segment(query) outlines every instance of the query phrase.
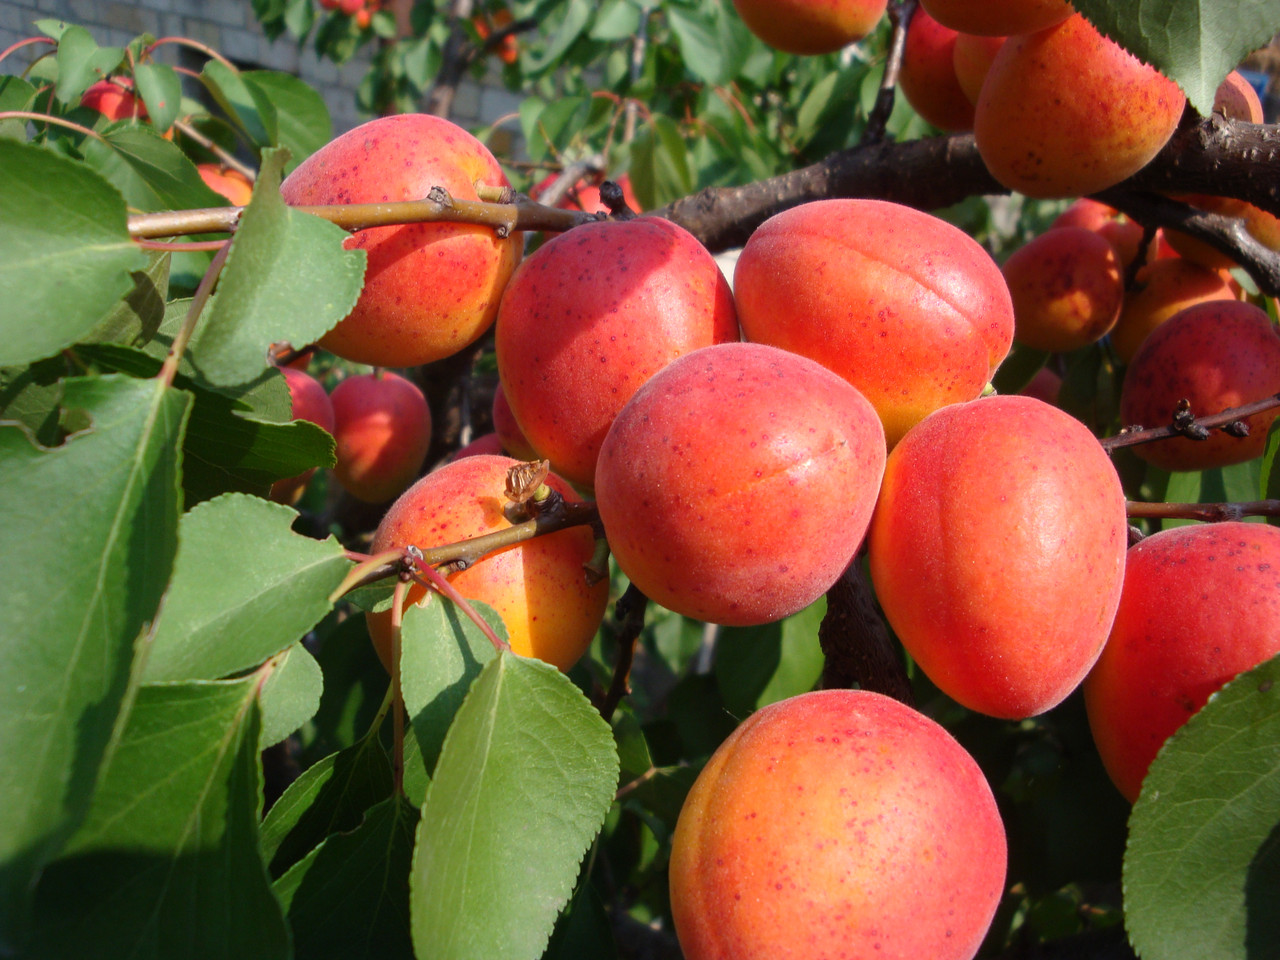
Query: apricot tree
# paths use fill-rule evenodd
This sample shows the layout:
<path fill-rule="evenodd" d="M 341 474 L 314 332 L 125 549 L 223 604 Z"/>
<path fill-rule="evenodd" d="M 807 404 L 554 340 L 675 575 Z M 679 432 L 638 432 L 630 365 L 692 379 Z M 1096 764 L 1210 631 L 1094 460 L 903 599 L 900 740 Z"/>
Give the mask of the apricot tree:
<path fill-rule="evenodd" d="M 939 134 L 894 91 L 915 3 L 899 0 L 856 47 L 806 57 L 776 51 L 754 36 L 728 0 L 514 0 L 509 4 L 254 0 L 262 24 L 343 60 L 364 42 L 377 48 L 361 98 L 371 113 L 448 108 L 459 79 L 494 56 L 520 103 L 523 155 L 490 162 L 497 127 L 474 133 L 421 114 L 339 139 L 341 160 L 322 165 L 333 132 L 317 92 L 277 71 L 246 71 L 194 40 L 146 37 L 109 49 L 78 26 L 42 20 L 31 39 L 0 54 L 0 594 L 9 625 L 0 641 L 0 956 L 628 957 L 694 955 L 826 956 L 831 944 L 867 943 L 876 955 L 1036 956 L 1259 957 L 1274 953 L 1280 763 L 1280 597 L 1263 524 L 1280 515 L 1275 383 L 1266 378 L 1280 290 L 1280 185 L 1270 172 L 1280 135 L 1245 103 L 1213 109 L 1228 72 L 1280 28 L 1280 14 L 1265 0 L 1151 6 L 1114 0 L 981 4 L 990 17 L 1034 9 L 1036 38 L 996 43 L 942 2 L 926 3 L 948 51 L 960 90 L 977 87 L 974 134 Z M 1106 335 L 1018 343 L 1017 308 L 996 265 L 1062 216 L 1113 246 L 1097 259 L 1130 304 L 1155 286 L 1170 229 L 1218 301 L 1145 321 L 1121 354 Z M 423 479 L 391 510 L 340 493 L 342 448 L 276 365 L 303 363 L 336 396 L 375 363 L 396 366 L 429 397 L 433 434 Z M 487 457 L 438 466 L 486 428 L 548 457 L 590 412 L 583 496 L 532 462 Z M 368 353 L 342 343 L 361 315 L 379 316 L 375 339 L 436 305 L 448 348 Z M 395 234 L 479 241 L 398 287 L 381 239 Z M 654 301 L 709 300 L 707 332 L 663 355 Z M 1170 365 L 1187 373 L 1187 391 L 1127 424 L 1121 385 L 1169 380 Z M 1149 462 L 1129 449 L 1171 437 L 1213 454 L 1192 464 Z M 705 255 L 746 244 L 735 310 Z M 884 434 L 885 410 L 927 370 L 936 389 Z M 390 180 L 434 152 L 461 163 L 460 179 Z M 1246 316 L 1250 346 L 1230 341 L 1227 322 L 1183 336 L 1200 311 Z M 201 165 L 254 180 L 248 204 L 234 207 Z M 577 184 L 599 190 L 611 216 L 555 206 Z M 1061 379 L 1055 403 L 1009 398 L 1043 370 Z M 1079 66 L 1048 86 L 1019 81 L 1025 63 Z M 188 78 L 163 57 L 178 42 L 208 59 Z M 269 499 L 274 488 L 316 470 L 295 508 Z M 637 223 L 612 179 L 625 173 L 650 218 Z M 1130 698 L 1150 678 L 1161 721 Z M 594 318 L 626 310 L 638 290 L 643 308 L 613 328 Z M 570 347 L 580 348 L 552 388 L 540 384 Z M 1154 622 L 1178 644 L 1152 654 Z M 384 167 L 367 192 L 360 165 Z"/>

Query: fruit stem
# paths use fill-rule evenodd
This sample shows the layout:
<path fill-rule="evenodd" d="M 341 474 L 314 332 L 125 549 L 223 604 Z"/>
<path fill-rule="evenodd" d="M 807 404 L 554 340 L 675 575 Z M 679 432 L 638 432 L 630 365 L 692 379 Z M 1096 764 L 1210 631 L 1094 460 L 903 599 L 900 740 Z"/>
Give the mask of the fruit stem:
<path fill-rule="evenodd" d="M 608 722 L 624 696 L 630 693 L 629 675 L 637 642 L 643 628 L 648 598 L 631 583 L 615 604 L 615 618 L 619 623 L 617 656 L 609 689 L 597 707 L 602 717 Z"/>
<path fill-rule="evenodd" d="M 471 605 L 441 573 L 429 566 L 421 566 L 413 578 L 423 586 L 435 590 L 454 602 L 473 622 L 490 641 L 498 654 L 511 651 L 510 645 L 496 634 L 491 627 L 475 610 Z"/>
<path fill-rule="evenodd" d="M 860 145 L 864 146 L 884 142 L 888 120 L 894 107 L 897 85 L 905 50 L 906 35 L 917 4 L 917 0 L 893 0 L 888 10 L 893 29 L 885 70 L 874 105 L 867 118 L 867 124 L 860 139 Z"/>
<path fill-rule="evenodd" d="M 166 385 L 172 385 L 180 363 L 181 358 L 192 336 L 230 251 L 231 240 L 225 242 L 213 258 L 194 294 L 182 325 L 173 340 L 165 360 L 156 377 Z"/>

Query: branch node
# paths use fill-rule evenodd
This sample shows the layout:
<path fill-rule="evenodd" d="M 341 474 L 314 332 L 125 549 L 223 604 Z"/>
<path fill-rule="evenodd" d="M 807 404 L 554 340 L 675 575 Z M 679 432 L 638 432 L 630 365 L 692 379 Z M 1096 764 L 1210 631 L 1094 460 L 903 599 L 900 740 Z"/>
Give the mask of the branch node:
<path fill-rule="evenodd" d="M 453 201 L 449 192 L 443 186 L 433 186 L 427 195 L 427 199 L 433 202 L 437 203 L 446 208 L 452 206 Z"/>

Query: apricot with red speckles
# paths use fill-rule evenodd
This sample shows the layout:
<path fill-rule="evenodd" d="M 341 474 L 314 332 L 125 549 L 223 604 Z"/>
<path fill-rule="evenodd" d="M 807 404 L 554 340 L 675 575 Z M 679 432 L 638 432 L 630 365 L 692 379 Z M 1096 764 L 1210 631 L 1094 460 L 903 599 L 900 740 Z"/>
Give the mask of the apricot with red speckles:
<path fill-rule="evenodd" d="M 1118 320 L 1124 292 L 1121 264 L 1113 245 L 1098 234 L 1082 227 L 1058 227 L 1044 232 L 1013 253 L 1001 267 L 1014 305 L 1015 323 L 1014 339 L 1037 350 L 1064 352 L 1075 350 L 1102 339 Z"/>
<path fill-rule="evenodd" d="M 613 419 L 640 386 L 672 360 L 700 347 L 739 338 L 732 294 L 714 259 L 689 232 L 667 220 L 644 217 L 624 222 L 596 222 L 579 226 L 548 241 L 518 267 L 502 300 L 496 334 L 497 363 L 504 395 L 526 440 L 567 480 L 591 486 L 600 445 Z"/>
<path fill-rule="evenodd" d="M 882 18 L 887 6 L 887 0 L 733 0 L 736 10 L 750 31 L 774 49 L 802 55 L 811 55 L 835 52 L 848 44 L 860 40 L 873 30 Z"/>
<path fill-rule="evenodd" d="M 1034 197 L 1070 197 L 1093 193 L 1122 181 L 1146 165 L 1171 137 L 1184 109 L 1185 96 L 1176 84 L 1101 34 L 1078 13 L 1041 32 L 1010 37 L 997 54 L 986 77 L 976 107 L 974 133 L 978 149 L 990 173 L 1006 187 Z"/>
<path fill-rule="evenodd" d="M 1052 222 L 1051 228 L 1071 226 L 1085 228 L 1098 234 L 1111 243 L 1120 259 L 1121 266 L 1127 268 L 1140 255 L 1149 252 L 1142 249 L 1144 230 L 1141 225 L 1124 217 L 1114 208 L 1086 197 L 1077 200 Z"/>
<path fill-rule="evenodd" d="M 833 199 L 803 204 L 771 217 L 751 235 L 735 267 L 734 291 L 745 339 L 771 344 L 816 360 L 857 386 L 878 411 L 891 447 L 911 426 L 941 405 L 976 399 L 1011 346 L 1014 311 L 999 267 L 975 240 L 944 220 L 902 205 L 877 200 Z"/>
<path fill-rule="evenodd" d="M 1280 529 L 1264 524 L 1225 522 L 1173 528 L 1150 536 L 1129 550 L 1122 596 L 1109 642 L 1083 686 L 1091 730 L 1104 764 L 1114 783 L 1130 802 L 1136 800 L 1148 767 L 1162 745 L 1227 681 L 1280 652 Z"/>
<path fill-rule="evenodd" d="M 595 489 L 600 516 L 619 567 L 644 594 L 669 609 L 700 620 L 735 626 L 779 620 L 811 604 L 835 582 L 853 557 L 864 536 L 878 490 L 885 457 L 883 431 L 872 407 L 854 387 L 812 360 L 762 344 L 732 343 L 703 348 L 673 362 L 641 388 L 616 418 L 601 447 Z"/>
<path fill-rule="evenodd" d="M 422 222 L 359 230 L 343 243 L 349 249 L 364 249 L 368 256 L 364 288 L 353 311 L 320 341 L 321 346 L 348 360 L 382 366 L 407 367 L 431 362 L 454 354 L 479 338 L 495 320 L 500 296 L 522 253 L 522 233 L 500 238 L 493 228 L 478 225 Z M 434 187 L 443 187 L 454 199 L 477 200 L 477 186 L 502 187 L 509 185 L 495 158 L 481 142 L 448 120 L 421 114 L 404 114 L 376 119 L 350 130 L 315 152 L 290 173 L 281 186 L 283 197 L 291 205 L 374 203 L 425 199 Z"/>
<path fill-rule="evenodd" d="M 899 80 L 900 90 L 917 113 L 931 124 L 947 131 L 966 131 L 972 129 L 974 115 L 973 104 L 961 86 L 956 72 L 954 52 L 958 36 L 957 32 L 940 24 L 924 11 L 918 8 L 911 20 L 906 38 Z"/>
<path fill-rule="evenodd" d="M 608 597 L 608 580 L 589 586 L 584 566 L 593 556 L 595 541 L 590 526 L 571 527 L 498 550 L 447 578 L 463 597 L 487 603 L 499 613 L 507 630 L 512 650 L 519 655 L 537 657 L 566 671 L 582 656 L 603 619 Z M 451 462 L 420 479 L 391 506 L 375 533 L 371 549 L 375 553 L 414 544 L 424 550 L 508 529 L 511 525 L 504 512 L 507 470 L 520 462 L 503 456 L 475 455 Z M 366 614 L 370 633 L 384 666 L 390 666 L 391 628 L 389 611 Z M 545 482 L 570 502 L 581 500 L 566 482 L 551 473 Z M 419 601 L 426 589 L 415 584 L 410 588 L 407 603 Z"/>
<path fill-rule="evenodd" d="M 334 475 L 345 490 L 357 499 L 372 503 L 385 503 L 403 492 L 418 475 L 430 446 L 432 427 L 430 409 L 420 388 L 411 381 L 389 370 L 376 373 L 347 377 L 334 388 L 331 397 L 335 418 L 336 461 Z"/>
<path fill-rule="evenodd" d="M 540 459 L 537 453 L 522 432 L 506 398 L 505 392 L 499 382 L 494 393 L 491 410 L 495 433 L 499 439 L 503 451 L 514 458 L 522 460 L 535 460 Z"/>
<path fill-rule="evenodd" d="M 889 622 L 918 665 L 941 690 L 968 708 L 996 717 L 1018 719 L 1042 713 L 1062 701 L 1079 684 L 1102 650 L 1119 600 L 1127 541 L 1126 501 L 1117 473 L 1096 438 L 1077 419 L 1036 399 L 1022 396 L 994 396 L 940 410 L 909 432 L 888 458 L 882 490 L 867 540 L 874 588 Z"/>
<path fill-rule="evenodd" d="M 1256 401 L 1280 392 L 1280 335 L 1264 311 L 1243 301 L 1221 300 L 1191 305 L 1159 325 L 1144 341 L 1128 366 L 1121 392 L 1120 415 L 1124 423 L 1154 427 L 1170 424 L 1180 400 L 1188 399 L 1192 416 L 1201 417 Z M 1244 462 L 1262 455 L 1268 430 L 1278 413 L 1274 408 L 1245 419 L 1250 434 L 1241 438 L 1217 429 L 1204 441 L 1176 436 L 1135 446 L 1133 452 L 1147 461 L 1168 470 L 1200 470 Z"/>
<path fill-rule="evenodd" d="M 1137 271 L 1134 284 L 1126 293 L 1120 317 L 1111 333 L 1111 343 L 1118 358 L 1125 363 L 1130 362 L 1141 344 L 1156 328 L 1182 310 L 1197 303 L 1237 299 L 1237 288 L 1230 276 L 1180 257 L 1171 257 L 1153 261 Z"/>
<path fill-rule="evenodd" d="M 843 957 L 901 960 L 968 960 L 977 952 L 1001 898 L 1006 871 L 1006 837 L 991 789 L 974 759 L 936 722 L 890 698 L 868 691 L 832 689 L 802 695 L 761 708 L 735 729 L 706 764 L 686 798 L 673 838 L 669 873 L 671 906 L 680 947 L 687 960 L 802 960 Z"/>

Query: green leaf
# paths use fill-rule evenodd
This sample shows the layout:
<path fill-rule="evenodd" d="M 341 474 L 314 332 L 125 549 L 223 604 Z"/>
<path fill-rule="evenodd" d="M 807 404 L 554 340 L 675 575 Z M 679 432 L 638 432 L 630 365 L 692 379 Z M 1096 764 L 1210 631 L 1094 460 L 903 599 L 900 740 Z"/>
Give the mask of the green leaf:
<path fill-rule="evenodd" d="M 89 343 L 99 342 L 124 344 L 130 346 L 145 344 L 156 334 L 165 316 L 165 304 L 168 294 L 170 255 L 167 251 L 149 251 L 149 266 L 131 274 L 135 286 L 80 340 Z"/>
<path fill-rule="evenodd" d="M 0 602 L 8 617 L 0 659 L 5 691 L 0 719 L 0 769 L 23 772 L 0 780 L 0 931 L 13 931 L 28 914 L 24 904 L 38 867 L 57 851 L 85 814 L 101 761 L 107 755 L 117 714 L 126 698 L 136 639 L 154 616 L 170 572 L 177 543 L 179 447 L 191 398 L 159 383 L 112 376 L 64 381 L 64 405 L 87 415 L 90 425 L 54 449 L 37 448 L 19 426 L 0 424 L 0 521 L 10 546 L 0 554 Z"/>
<path fill-rule="evenodd" d="M 711 84 L 721 84 L 730 79 L 725 70 L 724 52 L 720 44 L 715 24 L 708 19 L 711 12 L 710 6 L 692 10 L 668 4 L 665 12 L 678 44 L 685 65 L 696 78 Z"/>
<path fill-rule="evenodd" d="M 561 58 L 576 41 L 591 21 L 594 6 L 587 0 L 568 0 L 563 6 L 564 14 L 551 35 L 546 47 L 538 55 L 531 58 L 525 68 L 527 73 L 535 73 L 545 69 Z"/>
<path fill-rule="evenodd" d="M 154 211 L 226 206 L 228 201 L 205 185 L 191 160 L 172 142 L 165 139 L 149 125 L 120 121 L 104 128 L 100 133 L 104 140 L 86 139 L 83 149 L 86 163 L 96 170 L 120 191 L 129 205 L 143 211 Z"/>
<path fill-rule="evenodd" d="M 69 104 L 76 104 L 89 86 L 117 67 L 123 58 L 123 48 L 99 47 L 87 30 L 79 26 L 69 26 L 63 30 L 59 39 L 57 53 L 58 79 L 55 94 L 60 101 Z"/>
<path fill-rule="evenodd" d="M 1261 460 L 1257 459 L 1243 463 L 1196 472 L 1171 472 L 1165 492 L 1165 502 L 1176 503 L 1201 503 L 1244 502 L 1253 500 L 1260 485 Z M 1162 523 L 1162 530 L 1197 522 L 1191 520 L 1165 519 Z M 1263 517 L 1247 517 L 1246 522 L 1265 522 Z"/>
<path fill-rule="evenodd" d="M 1184 0 L 1175 4 L 1156 0 L 1121 2 L 1115 0 L 1073 0 L 1073 6 L 1105 34 L 1180 84 L 1194 108 L 1206 117 L 1212 110 L 1215 91 L 1227 74 L 1248 54 L 1267 44 L 1275 34 L 1278 20 L 1275 0 Z"/>
<path fill-rule="evenodd" d="M 617 960 L 618 953 L 609 916 L 604 904 L 592 885 L 584 879 L 566 910 L 559 919 L 542 960 Z"/>
<path fill-rule="evenodd" d="M 162 132 L 168 131 L 181 112 L 181 81 L 176 71 L 170 66 L 152 61 L 138 64 L 133 72 L 138 91 L 146 105 L 148 114 L 155 129 Z"/>
<path fill-rule="evenodd" d="M 688 163 L 687 150 L 677 124 L 669 117 L 655 114 L 647 125 L 641 128 L 631 146 L 631 164 L 629 169 L 634 189 L 645 210 L 652 209 L 693 192 L 693 175 Z"/>
<path fill-rule="evenodd" d="M 56 446 L 64 436 L 61 424 L 62 379 L 68 372 L 64 357 L 55 357 L 28 366 L 0 370 L 0 419 L 24 425 L 35 442 L 43 446 Z"/>
<path fill-rule="evenodd" d="M 140 690 L 121 741 L 105 773 L 87 819 L 62 858 L 46 870 L 37 893 L 38 955 L 51 960 L 92 956 L 99 960 L 189 957 L 250 957 L 273 960 L 290 956 L 287 928 L 258 853 L 258 809 L 260 804 L 259 729 L 257 702 L 258 675 L 231 681 L 145 686 Z"/>
<path fill-rule="evenodd" d="M 1151 765 L 1130 819 L 1130 836 L 1124 864 L 1126 926 L 1136 951 L 1147 960 L 1221 960 L 1274 957 L 1280 938 L 1280 833 L 1280 658 L 1272 658 L 1226 685 L 1167 742 Z"/>
<path fill-rule="evenodd" d="M 635 36 L 639 29 L 641 16 L 639 7 L 630 0 L 603 0 L 588 35 L 594 40 L 609 41 L 625 40 Z"/>
<path fill-rule="evenodd" d="M 837 72 L 831 72 L 814 84 L 802 103 L 797 113 L 795 136 L 800 143 L 807 143 L 818 130 L 819 122 L 833 99 L 841 75 Z"/>
<path fill-rule="evenodd" d="M 25 80 L 16 76 L 6 75 L 0 77 L 0 111 L 16 111 L 29 110 L 36 93 L 36 88 Z M 6 138 L 25 142 L 27 121 L 23 119 L 0 120 L 0 138 Z"/>
<path fill-rule="evenodd" d="M 330 835 L 356 829 L 368 809 L 391 794 L 393 783 L 390 760 L 377 737 L 371 736 L 342 751 L 327 756 L 311 766 L 289 786 L 268 812 L 262 826 L 261 849 L 272 876 L 280 876 Z"/>
<path fill-rule="evenodd" d="M 8 140 L 0 140 L 0 195 L 6 199 L 0 207 L 0 304 L 0 366 L 24 364 L 53 354 L 83 337 L 132 286 L 131 272 L 146 268 L 147 256 L 128 239 L 125 205 L 118 192 L 82 164 L 61 158 L 42 148 Z"/>
<path fill-rule="evenodd" d="M 232 385 L 255 379 L 268 366 L 267 349 L 276 340 L 306 345 L 317 340 L 351 311 L 363 285 L 365 252 L 342 249 L 347 232 L 323 219 L 288 208 L 279 193 L 279 178 L 286 151 L 264 151 L 264 162 L 250 203 L 243 212 L 210 314 L 196 334 L 192 348 L 202 374 L 216 385 Z"/>
<path fill-rule="evenodd" d="M 200 76 L 210 93 L 227 115 L 260 149 L 278 145 L 277 114 L 267 91 L 256 84 L 246 81 L 245 76 L 217 60 L 211 59 L 205 65 Z"/>
<path fill-rule="evenodd" d="M 287 147 L 291 156 L 284 169 L 287 174 L 303 160 L 333 138 L 333 128 L 328 109 L 320 93 L 296 76 L 276 71 L 259 70 L 242 73 L 242 79 L 262 94 L 274 107 L 277 117 L 277 145 Z"/>
<path fill-rule="evenodd" d="M 328 598 L 352 566 L 335 538 L 319 541 L 291 532 L 296 510 L 247 495 L 232 492 L 193 507 L 180 521 L 180 545 L 164 607 L 157 624 L 142 679 L 147 682 L 219 678 L 257 665 L 292 645 L 332 608 Z"/>
<path fill-rule="evenodd" d="M 326 431 L 306 421 L 278 422 L 281 402 L 287 415 L 288 394 L 281 375 L 276 369 L 264 370 L 262 379 L 236 388 L 214 389 L 180 374 L 174 383 L 194 394 L 195 400 L 183 445 L 183 485 L 187 506 L 232 490 L 265 496 L 274 480 L 295 475 L 313 467 L 328 467 L 334 464 L 334 440 Z M 98 365 L 142 377 L 154 376 L 161 364 L 160 358 L 136 350 L 105 344 L 79 347 L 78 353 Z M 161 355 L 169 342 L 162 331 L 148 347 Z"/>
<path fill-rule="evenodd" d="M 818 639 L 818 630 L 826 611 L 825 597 L 794 615 L 778 622 L 750 627 L 722 627 L 717 642 L 715 673 L 726 707 L 735 715 L 745 716 L 764 706 L 814 689 L 822 673 L 824 659 Z"/>
<path fill-rule="evenodd" d="M 494 645 L 455 604 L 430 592 L 426 605 L 412 605 L 405 611 L 402 624 L 401 683 L 407 714 L 411 719 L 426 770 L 433 772 L 448 729 L 469 688 L 482 669 L 495 655 Z M 496 611 L 481 602 L 472 602 L 473 606 L 501 638 L 507 638 L 506 629 Z"/>
<path fill-rule="evenodd" d="M 484 957 L 488 960 L 533 960 L 542 954 L 558 913 L 572 893 L 580 862 L 611 806 L 618 775 L 618 762 L 609 727 L 570 680 L 549 664 L 504 653 L 485 666 L 455 718 L 437 765 L 418 830 L 411 881 L 413 941 L 419 955 L 440 959 Z"/>
<path fill-rule="evenodd" d="M 299 957 L 359 960 L 411 960 L 414 956 L 409 927 L 409 877 L 418 812 L 401 796 L 392 796 L 370 809 L 362 824 L 352 832 L 334 835 L 277 881 L 274 888 L 285 910 L 294 933 L 295 948 Z"/>
<path fill-rule="evenodd" d="M 259 699 L 261 714 L 261 747 L 265 748 L 280 742 L 296 731 L 314 716 L 318 708 L 323 686 L 323 678 L 318 662 L 299 641 L 287 649 L 262 687 Z"/>

